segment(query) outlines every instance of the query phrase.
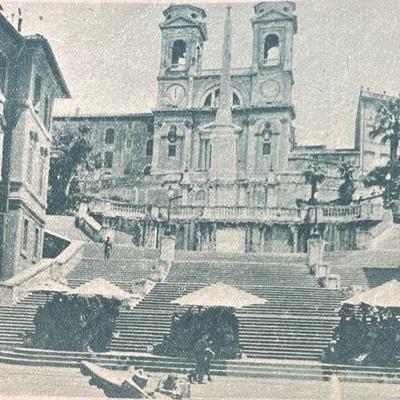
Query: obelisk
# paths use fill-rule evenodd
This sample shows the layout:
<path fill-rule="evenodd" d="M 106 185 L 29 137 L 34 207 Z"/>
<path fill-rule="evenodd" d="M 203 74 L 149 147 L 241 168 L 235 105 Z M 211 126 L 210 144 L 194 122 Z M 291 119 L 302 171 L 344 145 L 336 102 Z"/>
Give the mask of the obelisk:
<path fill-rule="evenodd" d="M 213 180 L 228 182 L 234 182 L 237 178 L 237 135 L 239 128 L 233 125 L 232 114 L 232 96 L 231 73 L 231 49 L 232 39 L 231 16 L 231 8 L 229 5 L 226 9 L 224 28 L 223 56 L 222 61 L 222 69 L 220 85 L 219 103 L 214 124 L 209 126 L 212 147 L 210 177 Z"/>
<path fill-rule="evenodd" d="M 231 111 L 232 105 L 231 71 L 231 57 L 232 37 L 231 14 L 231 5 L 226 8 L 224 27 L 223 56 L 222 63 L 222 70 L 220 86 L 219 105 L 216 116 L 216 124 L 223 125 L 232 125 L 232 115 Z"/>

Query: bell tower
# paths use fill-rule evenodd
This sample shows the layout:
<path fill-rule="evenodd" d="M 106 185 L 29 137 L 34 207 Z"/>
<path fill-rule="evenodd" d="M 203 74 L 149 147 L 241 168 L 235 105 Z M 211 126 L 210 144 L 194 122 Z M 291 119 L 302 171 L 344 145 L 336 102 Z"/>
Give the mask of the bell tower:
<path fill-rule="evenodd" d="M 195 6 L 182 4 L 174 4 L 163 10 L 164 20 L 160 25 L 161 35 L 161 50 L 160 67 L 158 79 L 158 90 L 157 109 L 164 112 L 156 115 L 154 127 L 153 157 L 151 170 L 151 174 L 160 174 L 175 175 L 175 177 L 187 167 L 191 138 L 191 122 L 183 116 L 181 111 L 191 107 L 193 94 L 193 76 L 201 68 L 203 44 L 207 39 L 206 14 L 203 9 Z"/>
<path fill-rule="evenodd" d="M 289 1 L 259 2 L 254 8 L 255 15 L 251 20 L 253 32 L 252 67 L 254 74 L 251 92 L 251 106 L 258 109 L 263 110 L 262 115 L 254 115 L 254 124 L 250 127 L 249 139 L 247 173 L 253 179 L 262 179 L 266 176 L 273 181 L 274 176 L 286 170 L 293 140 L 293 130 L 292 121 L 295 117 L 294 107 L 292 103 L 292 87 L 294 83 L 292 70 L 293 50 L 293 41 L 297 28 L 297 18 L 295 14 L 295 4 Z"/>
<path fill-rule="evenodd" d="M 297 17 L 293 14 L 295 10 L 295 4 L 288 1 L 282 1 L 280 2 L 263 2 L 259 3 L 254 7 L 255 15 L 251 20 L 253 29 L 253 47 L 252 64 L 253 70 L 257 72 L 257 76 L 252 95 L 252 101 L 253 105 L 259 105 L 276 102 L 283 103 L 291 103 L 291 89 L 293 84 L 292 67 L 293 45 L 293 37 L 297 30 Z"/>
<path fill-rule="evenodd" d="M 190 78 L 194 73 L 201 69 L 202 59 L 203 45 L 207 38 L 207 31 L 205 22 L 206 14 L 204 10 L 198 7 L 190 5 L 180 4 L 178 5 L 172 5 L 163 11 L 164 21 L 160 24 L 161 34 L 162 35 L 160 67 L 158 81 L 158 108 L 184 108 L 191 107 L 192 96 L 190 83 L 189 85 Z"/>
<path fill-rule="evenodd" d="M 160 73 L 160 77 L 187 74 L 191 68 L 197 69 L 201 69 L 201 63 L 203 44 L 207 39 L 207 31 L 205 22 L 206 14 L 204 10 L 198 7 L 190 5 L 180 4 L 178 5 L 172 5 L 163 11 L 165 19 L 160 25 L 162 37 Z"/>

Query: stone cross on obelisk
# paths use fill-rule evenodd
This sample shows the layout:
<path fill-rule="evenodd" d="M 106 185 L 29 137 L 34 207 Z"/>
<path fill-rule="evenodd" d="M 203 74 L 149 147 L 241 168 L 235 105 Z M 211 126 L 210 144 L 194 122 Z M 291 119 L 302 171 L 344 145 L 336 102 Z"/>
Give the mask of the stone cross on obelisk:
<path fill-rule="evenodd" d="M 237 178 L 237 134 L 240 130 L 233 124 L 232 117 L 232 97 L 231 74 L 231 45 L 232 41 L 231 14 L 231 8 L 229 5 L 226 10 L 224 29 L 223 61 L 220 86 L 219 103 L 216 115 L 215 123 L 209 126 L 212 147 L 210 177 L 213 180 L 228 182 L 234 182 Z"/>

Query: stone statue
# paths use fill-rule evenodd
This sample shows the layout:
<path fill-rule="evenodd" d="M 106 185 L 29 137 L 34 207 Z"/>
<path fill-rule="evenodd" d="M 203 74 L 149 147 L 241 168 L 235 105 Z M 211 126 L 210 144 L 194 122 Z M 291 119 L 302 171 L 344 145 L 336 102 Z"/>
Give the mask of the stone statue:
<path fill-rule="evenodd" d="M 262 135 L 264 140 L 267 141 L 269 141 L 271 137 L 272 133 L 271 127 L 271 123 L 270 122 L 266 122 L 262 131 Z"/>

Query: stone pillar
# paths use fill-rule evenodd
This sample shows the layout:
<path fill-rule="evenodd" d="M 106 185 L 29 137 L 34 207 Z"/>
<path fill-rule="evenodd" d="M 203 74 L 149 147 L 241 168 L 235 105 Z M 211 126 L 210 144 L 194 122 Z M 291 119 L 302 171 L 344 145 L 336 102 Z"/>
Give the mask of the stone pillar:
<path fill-rule="evenodd" d="M 309 239 L 308 242 L 308 265 L 310 268 L 311 272 L 315 273 L 316 269 L 316 266 L 322 264 L 323 257 L 324 251 L 325 241 L 319 238 L 314 238 L 316 239 Z"/>

